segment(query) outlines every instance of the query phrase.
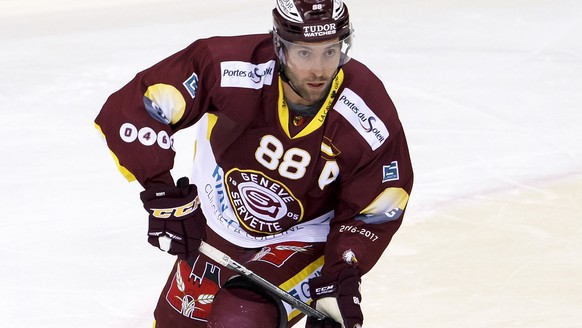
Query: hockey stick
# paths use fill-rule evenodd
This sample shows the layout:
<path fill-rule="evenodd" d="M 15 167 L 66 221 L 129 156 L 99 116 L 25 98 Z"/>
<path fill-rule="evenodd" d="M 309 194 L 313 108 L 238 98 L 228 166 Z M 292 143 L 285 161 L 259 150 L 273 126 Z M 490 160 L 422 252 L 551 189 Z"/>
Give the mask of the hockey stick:
<path fill-rule="evenodd" d="M 309 316 L 322 320 L 327 317 L 325 314 L 313 308 L 304 302 L 296 298 L 282 289 L 263 278 L 232 259 L 226 254 L 212 246 L 202 241 L 199 250 L 200 252 L 218 263 L 243 275 L 252 281 L 264 288 L 269 292 L 277 296 L 282 300 L 296 308 L 303 313 Z"/>

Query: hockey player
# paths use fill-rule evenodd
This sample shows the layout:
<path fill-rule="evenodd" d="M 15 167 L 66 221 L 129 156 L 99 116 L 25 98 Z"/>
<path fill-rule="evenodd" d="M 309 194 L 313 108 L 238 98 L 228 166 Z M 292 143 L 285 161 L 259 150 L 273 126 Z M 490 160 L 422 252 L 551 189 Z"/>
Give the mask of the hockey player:
<path fill-rule="evenodd" d="M 307 320 L 307 327 L 360 327 L 363 323 L 360 288 L 361 277 L 375 265 L 401 224 L 413 182 L 413 174 L 405 135 L 393 104 L 380 80 L 364 65 L 348 56 L 354 37 L 347 6 L 339 0 L 278 0 L 273 13 L 274 25 L 271 33 L 230 37 L 215 37 L 196 41 L 186 48 L 136 75 L 134 79 L 109 97 L 95 121 L 114 156 L 119 168 L 128 180 L 136 180 L 145 188 L 140 197 L 149 215 L 148 243 L 178 257 L 160 297 L 154 315 L 157 328 L 228 327 L 291 327 L 302 318 L 300 312 L 198 252 L 201 239 L 213 245 L 264 278 L 330 316 L 333 320 Z M 191 176 L 174 181 L 170 173 L 174 163 L 173 133 L 194 125 L 196 136 L 194 166 Z"/>

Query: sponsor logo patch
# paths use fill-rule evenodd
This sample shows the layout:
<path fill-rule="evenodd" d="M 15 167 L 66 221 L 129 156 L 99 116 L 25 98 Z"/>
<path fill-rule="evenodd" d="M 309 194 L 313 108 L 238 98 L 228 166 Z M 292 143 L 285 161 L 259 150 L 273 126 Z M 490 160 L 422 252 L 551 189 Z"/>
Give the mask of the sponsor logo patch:
<path fill-rule="evenodd" d="M 182 83 L 192 98 L 195 98 L 198 87 L 198 81 L 199 81 L 198 77 L 196 73 L 193 73 L 187 80 Z"/>
<path fill-rule="evenodd" d="M 231 61 L 221 62 L 221 87 L 233 87 L 242 88 L 259 89 L 266 85 L 271 85 L 274 75 L 275 60 L 260 64 L 253 64 L 248 62 L 236 61 Z"/>
<path fill-rule="evenodd" d="M 391 181 L 395 181 L 399 180 L 399 176 L 398 163 L 397 161 L 393 161 L 390 165 L 386 166 L 383 166 L 383 176 L 382 183 Z"/>
<path fill-rule="evenodd" d="M 389 135 L 389 131 L 381 120 L 377 118 L 377 116 L 356 93 L 351 90 L 346 88 L 339 97 L 333 108 L 344 117 L 358 132 L 366 141 L 374 151 L 378 148 L 385 142 Z"/>

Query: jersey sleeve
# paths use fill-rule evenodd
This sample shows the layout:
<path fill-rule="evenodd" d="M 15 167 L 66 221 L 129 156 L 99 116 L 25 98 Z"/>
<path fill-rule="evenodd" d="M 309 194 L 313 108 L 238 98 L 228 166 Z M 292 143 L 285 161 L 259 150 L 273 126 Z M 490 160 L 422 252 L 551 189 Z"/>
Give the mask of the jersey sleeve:
<path fill-rule="evenodd" d="M 139 73 L 127 84 L 108 98 L 95 120 L 95 126 L 103 135 L 120 171 L 130 181 L 136 180 L 145 187 L 155 183 L 174 184 L 170 172 L 174 163 L 173 134 L 178 131 L 193 124 L 207 111 L 208 101 L 215 80 L 212 75 L 212 61 L 207 48 L 203 42 L 197 41 L 185 49 L 167 58 L 155 65 Z"/>
<path fill-rule="evenodd" d="M 338 195 L 338 203 L 335 210 L 335 215 L 330 224 L 330 230 L 326 244 L 324 272 L 336 272 L 348 264 L 357 265 L 361 274 L 368 272 L 376 263 L 387 247 L 393 236 L 400 227 L 413 185 L 413 172 L 406 137 L 394 109 L 394 115 L 389 126 L 390 136 L 382 146 L 357 158 L 350 159 L 358 163 L 347 172 L 340 172 L 340 187 Z"/>

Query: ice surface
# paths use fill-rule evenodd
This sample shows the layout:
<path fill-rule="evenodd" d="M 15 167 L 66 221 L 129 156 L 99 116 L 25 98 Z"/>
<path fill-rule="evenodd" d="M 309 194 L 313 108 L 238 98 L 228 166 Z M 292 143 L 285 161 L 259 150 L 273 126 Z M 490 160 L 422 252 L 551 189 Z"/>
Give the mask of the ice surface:
<path fill-rule="evenodd" d="M 382 76 L 406 127 L 417 179 L 405 223 L 377 267 L 363 281 L 366 327 L 582 327 L 582 69 L 582 2 L 559 0 L 459 1 L 378 1 L 348 1 L 357 35 L 354 56 Z M 151 312 L 174 259 L 150 247 L 145 240 L 146 220 L 137 195 L 141 187 L 124 181 L 91 123 L 106 98 L 140 71 L 203 36 L 267 32 L 273 0 L 232 1 L 92 0 L 0 0 L 0 138 L 2 145 L 0 188 L 0 315 L 2 327 L 151 327 Z M 177 141 L 182 153 L 178 158 L 176 175 L 188 171 L 190 145 L 185 132 Z"/>

